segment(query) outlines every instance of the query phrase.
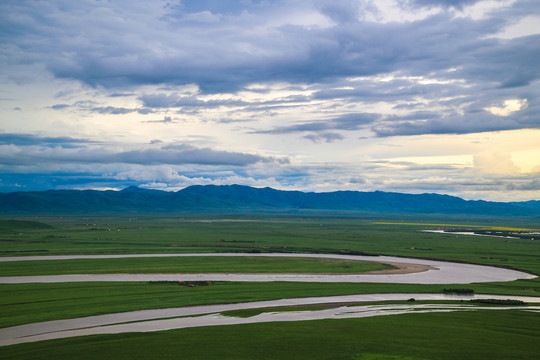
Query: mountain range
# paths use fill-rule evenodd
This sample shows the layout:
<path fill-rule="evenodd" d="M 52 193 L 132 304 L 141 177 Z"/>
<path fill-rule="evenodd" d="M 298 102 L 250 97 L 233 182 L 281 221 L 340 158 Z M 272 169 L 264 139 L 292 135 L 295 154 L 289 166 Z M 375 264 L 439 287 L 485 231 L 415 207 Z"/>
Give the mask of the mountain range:
<path fill-rule="evenodd" d="M 540 216 L 540 201 L 514 202 L 509 203 L 465 200 L 454 196 L 435 194 L 408 194 L 377 191 L 373 192 L 343 191 L 320 193 L 278 190 L 270 188 L 256 188 L 238 185 L 217 186 L 213 185 L 200 186 L 196 185 L 174 192 L 129 187 L 120 191 L 74 190 L 56 190 L 24 192 L 0 193 L 0 215 L 84 214 L 129 213 L 214 212 L 277 211 L 325 210 L 393 214 L 446 214 L 520 216 Z"/>

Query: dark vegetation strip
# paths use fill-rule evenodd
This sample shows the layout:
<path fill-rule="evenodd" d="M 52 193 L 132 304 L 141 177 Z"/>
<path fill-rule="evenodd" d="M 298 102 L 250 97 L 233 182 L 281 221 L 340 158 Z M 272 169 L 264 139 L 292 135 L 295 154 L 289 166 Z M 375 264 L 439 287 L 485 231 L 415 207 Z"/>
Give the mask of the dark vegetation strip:
<path fill-rule="evenodd" d="M 528 304 L 524 302 L 519 300 L 503 299 L 472 299 L 468 302 L 475 303 L 485 304 L 496 305 L 526 305 Z"/>
<path fill-rule="evenodd" d="M 465 288 L 447 288 L 443 289 L 443 292 L 449 294 L 470 294 L 470 295 L 474 294 L 474 290 L 473 289 Z"/>

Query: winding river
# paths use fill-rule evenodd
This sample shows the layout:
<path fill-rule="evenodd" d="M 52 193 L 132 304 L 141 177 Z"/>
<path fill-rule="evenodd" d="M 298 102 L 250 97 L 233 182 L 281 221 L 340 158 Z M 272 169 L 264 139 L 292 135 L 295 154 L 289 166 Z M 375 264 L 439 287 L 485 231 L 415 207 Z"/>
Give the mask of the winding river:
<path fill-rule="evenodd" d="M 211 305 L 137 311 L 29 324 L 0 329 L 0 346 L 86 335 L 158 331 L 203 326 L 211 326 L 265 322 L 355 318 L 408 313 L 462 311 L 473 311 L 479 308 L 471 304 L 394 304 L 351 306 L 342 306 L 338 303 L 350 303 L 384 301 L 430 300 L 510 299 L 540 304 L 540 297 L 501 296 L 493 295 L 478 295 L 408 294 L 371 294 L 285 299 L 221 305 Z M 200 253 L 196 254 L 144 254 L 122 255 L 87 255 L 8 257 L 0 258 L 0 262 L 14 261 L 83 259 L 102 259 L 136 257 L 209 256 L 265 256 L 326 258 L 371 261 L 389 263 L 414 272 L 403 273 L 340 275 L 312 274 L 104 274 L 0 277 L 0 283 L 44 283 L 90 281 L 149 281 L 164 280 L 187 281 L 199 280 L 218 281 L 251 281 L 348 282 L 433 284 L 463 284 L 477 282 L 496 282 L 535 278 L 537 276 L 514 270 L 471 264 L 382 256 L 369 256 L 318 254 L 233 254 Z M 333 308 L 314 311 L 263 312 L 258 315 L 246 318 L 226 316 L 220 313 L 225 311 L 311 304 L 335 304 Z M 518 309 L 526 311 L 540 312 L 540 305 L 481 308 L 491 311 L 509 309 Z"/>
<path fill-rule="evenodd" d="M 227 256 L 328 258 L 335 259 L 371 261 L 397 265 L 402 264 L 424 265 L 427 271 L 407 273 L 361 274 L 225 274 L 221 273 L 215 274 L 210 273 L 192 274 L 99 274 L 24 276 L 0 277 L 0 283 L 43 283 L 97 281 L 233 281 L 256 282 L 286 281 L 293 282 L 348 282 L 428 284 L 463 284 L 477 282 L 501 282 L 533 278 L 537 276 L 519 271 L 496 267 L 463 263 L 384 256 L 372 256 L 321 254 L 298 254 L 276 253 L 254 254 L 228 253 L 197 253 L 195 254 L 141 254 L 119 255 L 76 255 L 52 256 L 2 257 L 0 262 L 13 261 L 46 260 L 99 259 L 150 257 Z"/>

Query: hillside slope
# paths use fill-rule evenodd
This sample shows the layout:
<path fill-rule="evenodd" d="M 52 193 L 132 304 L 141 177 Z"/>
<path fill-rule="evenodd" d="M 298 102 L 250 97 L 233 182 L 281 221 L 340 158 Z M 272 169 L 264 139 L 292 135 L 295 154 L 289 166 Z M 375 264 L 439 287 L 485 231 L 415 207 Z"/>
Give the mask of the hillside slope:
<path fill-rule="evenodd" d="M 519 216 L 540 216 L 540 209 L 530 202 L 518 203 L 504 203 L 481 201 L 468 201 L 454 196 L 434 194 L 407 194 L 376 191 L 372 192 L 343 191 L 320 193 L 293 191 L 283 191 L 270 188 L 255 188 L 237 185 L 223 186 L 207 185 L 209 186 L 192 186 L 176 192 L 168 192 L 130 187 L 120 191 L 70 190 L 55 190 L 32 192 L 0 193 L 0 214 L 74 214 L 97 213 L 140 212 L 228 211 L 301 210 L 335 210 L 383 213 L 444 214 L 461 214 Z"/>

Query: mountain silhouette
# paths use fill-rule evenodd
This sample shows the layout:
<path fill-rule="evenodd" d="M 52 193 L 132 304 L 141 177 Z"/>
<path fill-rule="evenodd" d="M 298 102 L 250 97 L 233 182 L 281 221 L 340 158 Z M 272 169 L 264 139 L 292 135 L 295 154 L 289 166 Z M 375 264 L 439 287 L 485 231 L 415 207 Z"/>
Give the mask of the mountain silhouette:
<path fill-rule="evenodd" d="M 247 186 L 235 185 L 218 186 L 214 185 L 196 185 L 174 192 L 144 189 L 132 186 L 119 191 L 75 190 L 56 190 L 24 192 L 0 193 L 0 214 L 66 214 L 144 212 L 195 212 L 282 211 L 326 210 L 395 214 L 409 213 L 414 214 L 460 214 L 518 216 L 540 216 L 540 201 L 515 202 L 509 203 L 465 200 L 454 196 L 435 194 L 410 194 L 376 191 L 372 192 L 342 191 L 319 193 L 295 191 L 285 191 L 268 188 L 255 188 Z"/>

